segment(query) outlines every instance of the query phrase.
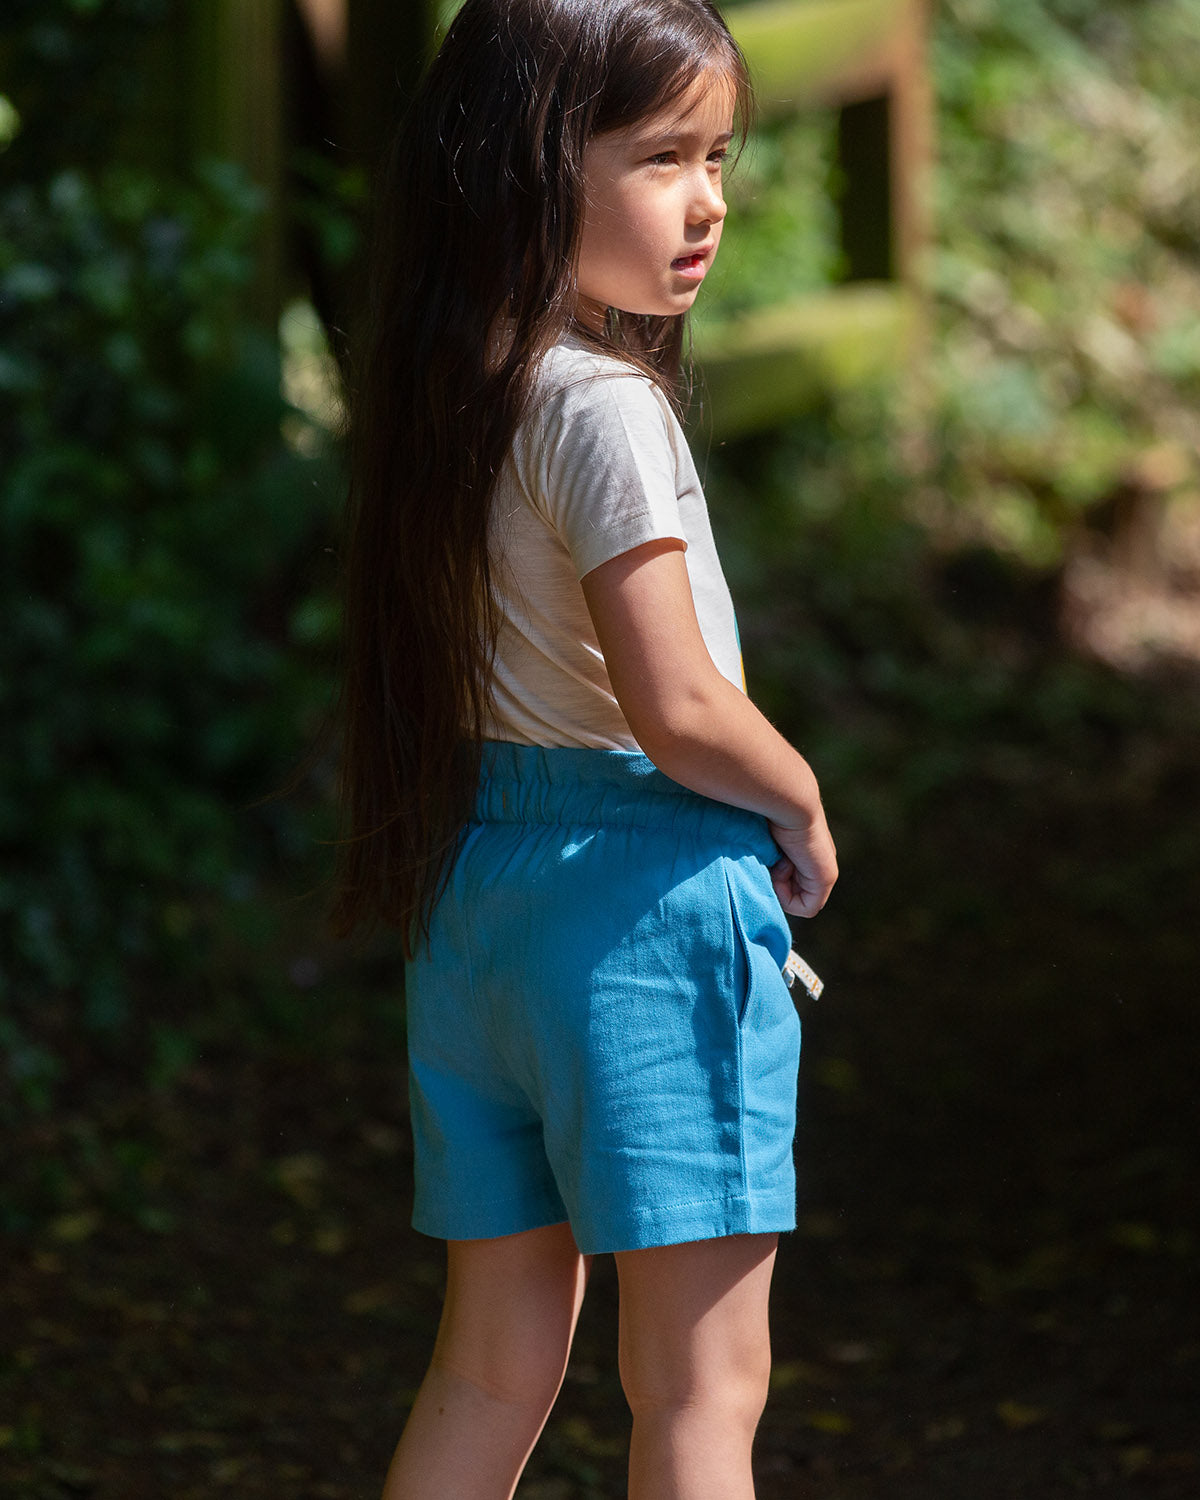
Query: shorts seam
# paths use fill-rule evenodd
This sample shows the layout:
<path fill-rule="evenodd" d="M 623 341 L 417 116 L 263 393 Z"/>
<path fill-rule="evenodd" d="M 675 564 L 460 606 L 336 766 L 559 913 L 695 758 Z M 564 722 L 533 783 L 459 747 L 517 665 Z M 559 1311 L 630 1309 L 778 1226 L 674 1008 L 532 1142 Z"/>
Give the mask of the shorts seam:
<path fill-rule="evenodd" d="M 737 1093 L 737 1149 L 743 1199 L 750 1193 L 746 1145 L 746 1126 L 745 1053 L 743 1023 L 749 1016 L 752 997 L 753 967 L 745 938 L 738 915 L 727 861 L 723 861 L 722 868 L 730 917 L 732 941 L 729 958 L 732 974 L 733 1018 L 735 1038 L 735 1058 Z M 737 982 L 739 963 L 739 956 L 745 970 L 746 994 L 744 1006 L 740 1006 Z"/>

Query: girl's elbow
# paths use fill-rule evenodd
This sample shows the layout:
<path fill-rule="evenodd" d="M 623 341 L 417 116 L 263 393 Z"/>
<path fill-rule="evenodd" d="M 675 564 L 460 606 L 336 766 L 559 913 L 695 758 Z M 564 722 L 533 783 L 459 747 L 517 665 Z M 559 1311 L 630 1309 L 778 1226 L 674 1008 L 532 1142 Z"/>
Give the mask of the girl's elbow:
<path fill-rule="evenodd" d="M 696 760 L 710 752 L 719 720 L 714 706 L 702 697 L 689 695 L 686 699 L 660 706 L 656 712 L 640 714 L 629 720 L 631 731 L 643 751 L 659 770 L 676 780 L 686 781 Z"/>

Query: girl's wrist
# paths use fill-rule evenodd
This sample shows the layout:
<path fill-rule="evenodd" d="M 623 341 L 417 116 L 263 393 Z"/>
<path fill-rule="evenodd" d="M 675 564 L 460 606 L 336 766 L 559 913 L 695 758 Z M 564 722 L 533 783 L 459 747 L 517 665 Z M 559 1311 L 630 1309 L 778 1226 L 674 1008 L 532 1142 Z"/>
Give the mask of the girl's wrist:
<path fill-rule="evenodd" d="M 805 761 L 804 765 L 804 778 L 808 784 L 788 807 L 780 809 L 780 816 L 770 816 L 768 820 L 772 827 L 783 833 L 807 834 L 823 817 L 821 798 L 815 777 Z"/>

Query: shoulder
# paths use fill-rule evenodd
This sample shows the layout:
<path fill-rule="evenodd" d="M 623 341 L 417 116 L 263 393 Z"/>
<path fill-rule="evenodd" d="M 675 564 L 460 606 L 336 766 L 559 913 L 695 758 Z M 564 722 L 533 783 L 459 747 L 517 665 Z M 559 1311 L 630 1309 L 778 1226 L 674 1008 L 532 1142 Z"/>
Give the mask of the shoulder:
<path fill-rule="evenodd" d="M 540 379 L 548 388 L 557 388 L 596 378 L 626 380 L 649 385 L 654 384 L 643 373 L 617 356 L 589 344 L 574 334 L 566 333 L 543 356 L 540 366 Z"/>
<path fill-rule="evenodd" d="M 514 450 L 516 476 L 527 502 L 564 539 L 580 576 L 618 552 L 660 537 L 682 537 L 679 500 L 685 442 L 665 395 L 651 378 L 619 360 L 573 340 L 556 344 L 540 365 L 531 411 L 518 434 Z"/>
<path fill-rule="evenodd" d="M 622 361 L 572 338 L 557 343 L 539 365 L 531 406 L 515 437 L 512 470 L 526 502 L 567 541 L 580 565 L 580 574 L 599 560 L 591 542 L 585 547 L 579 539 L 619 534 L 619 541 L 636 532 L 635 545 L 650 522 L 650 535 L 680 535 L 679 500 L 692 472 L 685 439 L 665 394 L 650 377 Z"/>
<path fill-rule="evenodd" d="M 545 430 L 581 423 L 584 427 L 632 424 L 635 430 L 646 428 L 661 435 L 675 423 L 667 395 L 649 376 L 618 358 L 569 337 L 553 346 L 542 360 L 533 389 L 532 415 Z"/>

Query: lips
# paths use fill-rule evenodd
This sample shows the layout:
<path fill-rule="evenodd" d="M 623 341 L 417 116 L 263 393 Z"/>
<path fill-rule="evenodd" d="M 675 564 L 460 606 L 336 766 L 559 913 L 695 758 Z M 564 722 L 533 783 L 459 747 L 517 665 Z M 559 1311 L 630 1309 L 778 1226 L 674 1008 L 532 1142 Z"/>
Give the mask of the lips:
<path fill-rule="evenodd" d="M 671 269 L 674 275 L 687 282 L 697 285 L 705 278 L 708 265 L 715 251 L 715 244 L 705 244 L 694 251 L 674 259 L 671 263 Z"/>

